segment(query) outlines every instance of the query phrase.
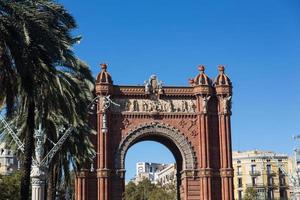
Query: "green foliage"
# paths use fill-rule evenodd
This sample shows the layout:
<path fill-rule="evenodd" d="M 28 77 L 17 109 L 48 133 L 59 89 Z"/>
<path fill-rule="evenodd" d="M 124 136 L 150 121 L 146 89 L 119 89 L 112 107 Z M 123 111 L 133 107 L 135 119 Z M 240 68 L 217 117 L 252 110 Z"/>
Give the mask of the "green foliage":
<path fill-rule="evenodd" d="M 15 200 L 20 199 L 20 186 L 21 174 L 20 172 L 16 172 L 8 176 L 0 175 L 0 200 Z"/>
<path fill-rule="evenodd" d="M 172 184 L 164 186 L 152 184 L 148 179 L 144 179 L 144 180 L 140 182 L 136 185 L 135 183 L 131 182 L 130 182 L 126 185 L 125 192 L 125 199 L 128 200 L 175 200 L 176 198 L 176 192 L 175 185 Z"/>
<path fill-rule="evenodd" d="M 22 199 L 27 200 L 29 196 L 30 175 L 33 152 L 35 147 L 33 138 L 34 130 L 41 122 L 46 131 L 47 137 L 56 142 L 62 136 L 57 130 L 62 126 L 66 127 L 73 126 L 76 130 L 69 139 L 54 159 L 57 166 L 50 166 L 50 170 L 53 174 L 52 187 L 63 184 L 60 180 L 68 182 L 69 176 L 70 162 L 76 170 L 89 161 L 94 153 L 89 138 L 92 129 L 88 124 L 87 106 L 92 98 L 93 78 L 86 64 L 77 58 L 72 51 L 72 46 L 79 41 L 80 37 L 73 37 L 71 33 L 76 26 L 74 18 L 65 10 L 63 6 L 52 0 L 19 1 L 13 0 L 0 0 L 0 7 L 0 108 L 6 108 L 8 120 L 18 129 L 22 141 L 25 145 L 25 154 L 21 157 L 23 174 L 21 186 Z M 53 146 L 47 142 L 46 147 L 46 153 Z"/>
<path fill-rule="evenodd" d="M 259 196 L 257 192 L 254 188 L 250 187 L 246 189 L 245 194 L 243 200 L 256 200 L 260 197 Z"/>

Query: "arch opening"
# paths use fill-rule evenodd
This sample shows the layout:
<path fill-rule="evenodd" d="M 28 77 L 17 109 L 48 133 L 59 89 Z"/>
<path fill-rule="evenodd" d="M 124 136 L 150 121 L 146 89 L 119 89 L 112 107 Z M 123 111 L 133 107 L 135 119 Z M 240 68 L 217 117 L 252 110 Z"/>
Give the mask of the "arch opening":
<path fill-rule="evenodd" d="M 187 170 L 192 170 L 196 169 L 196 160 L 195 153 L 191 144 L 188 140 L 180 131 L 175 128 L 164 124 L 151 122 L 153 123 L 143 124 L 136 128 L 130 131 L 122 140 L 116 153 L 115 160 L 115 169 L 123 171 L 125 170 L 125 162 L 126 154 L 129 148 L 135 144 L 144 141 L 152 141 L 160 143 L 169 149 L 172 153 L 175 159 L 176 163 L 177 170 L 176 179 L 177 195 L 177 199 L 180 199 L 181 173 L 182 171 Z"/>

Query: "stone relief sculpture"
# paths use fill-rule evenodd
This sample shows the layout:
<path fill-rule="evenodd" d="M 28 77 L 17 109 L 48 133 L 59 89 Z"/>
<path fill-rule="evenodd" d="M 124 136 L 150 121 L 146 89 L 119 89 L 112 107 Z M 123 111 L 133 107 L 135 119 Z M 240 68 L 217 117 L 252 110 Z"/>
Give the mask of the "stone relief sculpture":
<path fill-rule="evenodd" d="M 188 106 L 187 101 L 182 100 L 181 103 L 181 111 L 183 112 L 187 112 L 188 110 Z"/>
<path fill-rule="evenodd" d="M 205 113 L 206 115 L 208 108 L 208 101 L 210 100 L 211 96 L 205 96 L 207 97 L 203 97 L 202 100 L 202 107 L 203 113 Z"/>
<path fill-rule="evenodd" d="M 160 100 L 140 99 L 115 99 L 116 102 L 122 106 L 118 107 L 112 107 L 112 111 L 117 112 L 124 112 L 122 111 L 129 112 L 179 112 L 190 113 L 195 112 L 196 108 L 196 105 L 194 100 L 184 100 L 186 99 L 178 100 L 164 100 L 158 99 Z"/>
<path fill-rule="evenodd" d="M 145 80 L 144 83 L 145 89 L 145 93 L 150 93 L 150 89 L 151 85 L 150 87 L 150 82 Z"/>
<path fill-rule="evenodd" d="M 133 105 L 132 103 L 133 107 L 133 111 L 139 111 L 139 105 L 137 100 L 135 98 L 133 101 Z"/>
<path fill-rule="evenodd" d="M 131 111 L 131 102 L 129 101 L 125 101 L 125 106 L 124 110 Z M 123 105 L 122 103 L 121 105 Z"/>
<path fill-rule="evenodd" d="M 148 110 L 149 108 L 149 106 L 146 101 L 143 100 L 142 103 L 142 111 L 146 112 L 150 111 Z"/>
<path fill-rule="evenodd" d="M 158 80 L 156 75 L 151 75 L 148 81 L 144 81 L 145 91 L 145 93 L 161 93 L 163 90 L 163 85 L 162 87 L 163 82 Z"/>
<path fill-rule="evenodd" d="M 220 98 L 221 104 L 221 108 L 224 114 L 227 114 L 230 109 L 231 105 L 230 99 L 231 101 L 231 96 L 227 96 L 229 97 L 222 97 Z"/>

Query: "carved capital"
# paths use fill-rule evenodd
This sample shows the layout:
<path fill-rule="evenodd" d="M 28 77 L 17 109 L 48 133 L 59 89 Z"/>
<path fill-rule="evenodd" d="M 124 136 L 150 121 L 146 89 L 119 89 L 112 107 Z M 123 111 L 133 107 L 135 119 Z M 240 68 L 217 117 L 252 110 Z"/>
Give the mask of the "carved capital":
<path fill-rule="evenodd" d="M 181 172 L 181 178 L 193 178 L 197 177 L 197 171 L 195 170 L 184 170 L 182 171 Z"/>
<path fill-rule="evenodd" d="M 88 177 L 89 173 L 89 170 L 88 169 L 84 169 L 82 170 L 77 173 L 77 177 L 81 178 L 85 178 Z"/>
<path fill-rule="evenodd" d="M 233 169 L 231 168 L 221 168 L 220 171 L 220 176 L 223 177 L 233 177 L 234 173 L 233 174 Z"/>
<path fill-rule="evenodd" d="M 32 178 L 31 181 L 32 186 L 44 186 L 45 184 L 45 180 L 44 179 L 36 178 Z"/>
<path fill-rule="evenodd" d="M 97 83 L 96 84 L 96 94 L 99 95 L 105 95 L 112 94 L 113 90 L 113 86 L 111 84 L 99 83 L 101 84 Z"/>
<path fill-rule="evenodd" d="M 116 173 L 119 178 L 124 179 L 125 178 L 125 174 L 126 170 L 124 169 L 119 169 L 115 171 L 117 172 Z"/>
<path fill-rule="evenodd" d="M 97 169 L 97 178 L 107 178 L 112 174 L 109 172 L 112 172 L 108 169 Z"/>
<path fill-rule="evenodd" d="M 198 171 L 198 175 L 201 177 L 211 177 L 213 174 L 213 170 L 210 168 L 205 168 L 203 169 L 199 169 Z"/>
<path fill-rule="evenodd" d="M 232 86 L 228 85 L 219 85 L 215 86 L 216 90 L 216 94 L 219 95 L 232 95 Z"/>
<path fill-rule="evenodd" d="M 194 94 L 199 95 L 199 94 L 203 94 L 207 95 L 212 93 L 212 90 L 210 86 L 206 85 L 197 85 L 199 86 L 195 86 L 193 92 L 194 90 Z"/>

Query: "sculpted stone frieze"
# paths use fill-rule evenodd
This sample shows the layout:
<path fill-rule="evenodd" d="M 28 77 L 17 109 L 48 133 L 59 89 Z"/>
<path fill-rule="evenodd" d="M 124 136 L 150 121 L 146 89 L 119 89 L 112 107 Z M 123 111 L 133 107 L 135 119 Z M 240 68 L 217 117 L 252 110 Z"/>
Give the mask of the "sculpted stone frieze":
<path fill-rule="evenodd" d="M 115 102 L 121 106 L 117 107 L 113 107 L 110 109 L 114 112 L 167 112 L 178 112 L 191 113 L 195 112 L 196 108 L 196 105 L 194 100 L 179 99 L 173 100 L 167 100 L 159 99 L 155 100 L 145 99 L 127 99 L 123 98 L 125 99 L 114 99 Z"/>

